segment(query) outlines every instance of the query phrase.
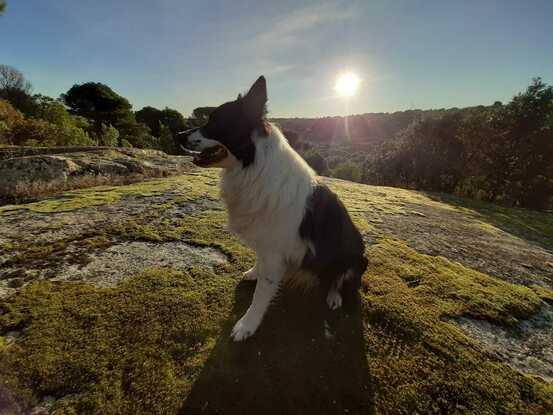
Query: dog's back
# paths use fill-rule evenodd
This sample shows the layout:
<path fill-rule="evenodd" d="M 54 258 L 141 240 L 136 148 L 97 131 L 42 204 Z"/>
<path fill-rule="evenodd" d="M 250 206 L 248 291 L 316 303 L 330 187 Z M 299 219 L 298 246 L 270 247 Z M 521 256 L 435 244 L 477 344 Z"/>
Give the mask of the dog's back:
<path fill-rule="evenodd" d="M 302 263 L 303 268 L 319 277 L 322 285 L 326 288 L 330 288 L 332 284 L 337 284 L 341 287 L 342 283 L 347 281 L 349 287 L 358 288 L 361 277 L 367 268 L 367 260 L 364 256 L 364 244 L 360 233 L 353 223 L 344 205 L 334 193 L 326 186 L 322 184 L 317 184 L 308 202 L 305 215 L 299 230 L 300 237 L 307 242 L 309 248 Z M 344 281 L 338 281 L 344 277 Z"/>

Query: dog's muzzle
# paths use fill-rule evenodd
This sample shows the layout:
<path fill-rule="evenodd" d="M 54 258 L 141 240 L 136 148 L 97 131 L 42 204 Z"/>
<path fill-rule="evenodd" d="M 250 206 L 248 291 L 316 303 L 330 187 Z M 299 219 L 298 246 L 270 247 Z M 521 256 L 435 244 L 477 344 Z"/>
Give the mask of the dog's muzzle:
<path fill-rule="evenodd" d="M 184 131 L 178 132 L 175 136 L 175 140 L 179 151 L 181 155 L 187 155 L 194 156 L 194 151 L 189 146 L 188 137 L 200 128 L 193 128 Z"/>

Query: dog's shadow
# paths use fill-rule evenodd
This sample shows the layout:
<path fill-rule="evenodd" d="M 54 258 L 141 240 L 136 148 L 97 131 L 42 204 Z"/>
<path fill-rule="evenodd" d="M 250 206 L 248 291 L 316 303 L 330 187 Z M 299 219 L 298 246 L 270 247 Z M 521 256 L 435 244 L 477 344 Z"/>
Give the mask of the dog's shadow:
<path fill-rule="evenodd" d="M 232 316 L 223 328 L 223 332 L 202 370 L 181 410 L 182 414 L 368 414 L 374 413 L 374 390 L 369 373 L 363 336 L 360 301 L 357 293 L 344 298 L 345 305 L 342 310 L 332 312 L 328 310 L 323 294 L 316 289 L 306 293 L 284 287 L 279 297 L 270 308 L 261 326 L 253 337 L 243 342 L 235 343 L 230 340 L 230 332 L 235 321 L 245 312 L 251 300 L 254 284 L 250 282 L 241 282 L 235 290 L 235 305 Z"/>

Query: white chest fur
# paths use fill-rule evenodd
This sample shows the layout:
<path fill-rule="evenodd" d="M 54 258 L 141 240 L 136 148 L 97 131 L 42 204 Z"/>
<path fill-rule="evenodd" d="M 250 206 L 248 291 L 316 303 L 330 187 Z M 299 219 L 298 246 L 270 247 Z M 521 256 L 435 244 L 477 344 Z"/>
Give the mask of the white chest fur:
<path fill-rule="evenodd" d="M 221 195 L 227 207 L 230 229 L 235 233 L 251 248 L 258 252 L 280 252 L 287 260 L 300 261 L 305 253 L 305 244 L 299 237 L 299 228 L 305 212 L 306 204 L 315 184 L 315 174 L 307 164 L 289 145 L 285 138 L 276 127 L 271 126 L 271 134 L 266 137 L 254 137 L 256 148 L 255 161 L 245 169 L 240 166 L 224 170 L 221 177 Z"/>

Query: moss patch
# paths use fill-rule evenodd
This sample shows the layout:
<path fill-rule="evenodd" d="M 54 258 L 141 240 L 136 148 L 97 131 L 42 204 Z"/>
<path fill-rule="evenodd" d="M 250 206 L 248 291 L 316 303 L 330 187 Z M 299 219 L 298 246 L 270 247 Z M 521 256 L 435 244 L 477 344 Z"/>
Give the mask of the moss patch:
<path fill-rule="evenodd" d="M 218 191 L 212 184 L 217 176 L 216 170 L 207 170 L 203 173 L 191 173 L 176 177 L 158 180 L 153 180 L 117 187 L 104 186 L 67 192 L 60 196 L 38 202 L 18 205 L 9 205 L 0 207 L 0 215 L 6 215 L 22 209 L 38 213 L 51 213 L 66 212 L 84 208 L 114 203 L 127 196 L 146 197 L 172 192 L 180 194 L 179 201 L 192 200 L 198 197 L 208 195 L 215 197 Z"/>
<path fill-rule="evenodd" d="M 191 273 L 159 269 L 154 269 L 112 289 L 103 289 L 81 284 L 55 284 L 48 282 L 38 282 L 25 289 L 16 297 L 1 306 L 7 314 L 1 318 L 2 330 L 24 328 L 24 336 L 18 344 L 8 348 L 2 356 L 2 367 L 8 367 L 18 375 L 2 374 L 12 390 L 23 390 L 30 386 L 35 394 L 60 397 L 70 394 L 78 394 L 78 399 L 61 405 L 77 413 L 175 413 L 206 357 L 229 300 L 225 295 L 233 281 L 228 278 L 211 278 L 206 287 L 204 278 L 195 279 Z"/>
<path fill-rule="evenodd" d="M 472 212 L 477 213 L 480 219 L 487 225 L 498 228 L 524 239 L 535 242 L 548 249 L 553 249 L 553 214 L 551 213 L 534 211 L 529 209 L 508 208 L 486 202 L 460 198 L 455 196 L 442 194 L 429 194 L 427 195 L 434 200 L 449 204 L 449 205 L 466 212 Z"/>
<path fill-rule="evenodd" d="M 541 305 L 540 297 L 530 288 L 508 283 L 467 268 L 458 263 L 450 261 L 442 257 L 436 257 L 420 254 L 410 248 L 400 241 L 390 240 L 383 240 L 371 247 L 369 252 L 370 274 L 363 280 L 367 288 L 379 296 L 393 293 L 394 297 L 393 303 L 397 306 L 401 305 L 406 312 L 424 315 L 434 318 L 463 315 L 479 319 L 485 319 L 498 324 L 514 324 L 520 319 L 527 318 L 538 311 Z M 407 320 L 412 320 L 412 315 Z"/>
<path fill-rule="evenodd" d="M 399 241 L 381 240 L 369 250 L 369 270 L 364 279 L 364 316 L 369 325 L 367 336 L 369 370 L 375 375 L 377 387 L 377 407 L 383 413 L 543 413 L 547 407 L 551 411 L 551 385 L 519 374 L 484 353 L 476 342 L 468 338 L 452 323 L 448 323 L 448 317 L 464 315 L 503 324 L 512 324 L 537 312 L 541 306 L 540 298 L 531 289 L 503 282 L 442 258 L 419 254 Z"/>

